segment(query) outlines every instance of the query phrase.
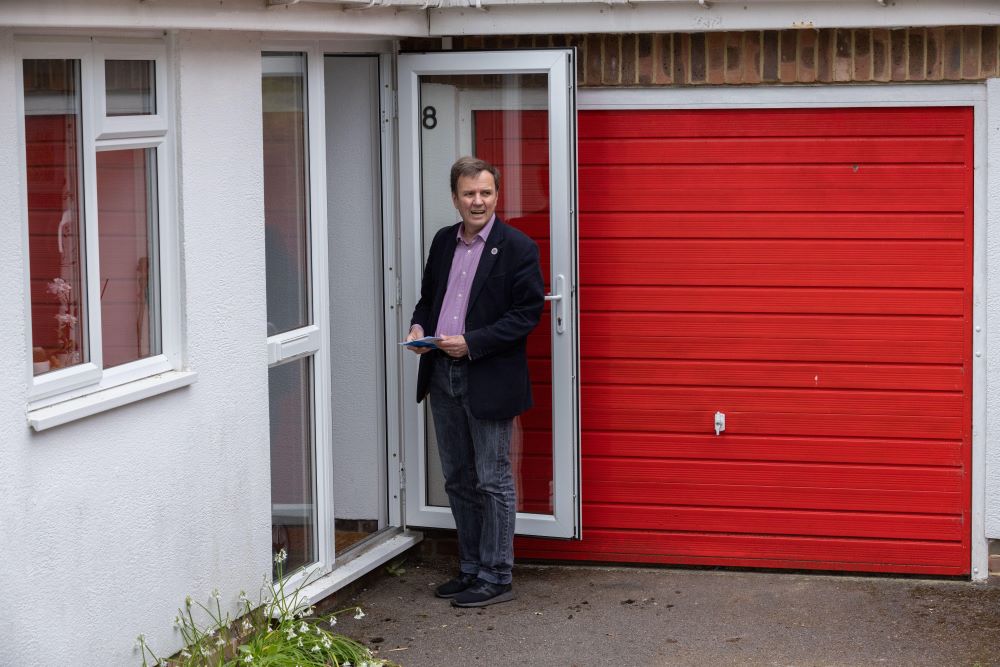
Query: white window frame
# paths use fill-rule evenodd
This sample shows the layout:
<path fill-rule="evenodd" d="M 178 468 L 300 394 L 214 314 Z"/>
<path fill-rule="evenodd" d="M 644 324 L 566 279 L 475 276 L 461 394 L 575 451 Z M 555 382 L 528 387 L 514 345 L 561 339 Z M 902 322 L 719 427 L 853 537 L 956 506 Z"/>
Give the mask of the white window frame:
<path fill-rule="evenodd" d="M 167 68 L 169 49 L 164 39 L 141 40 L 82 38 L 28 38 L 17 39 L 19 137 L 20 173 L 26 173 L 23 73 L 23 61 L 39 59 L 72 59 L 80 62 L 81 151 L 83 232 L 85 237 L 85 274 L 82 279 L 87 291 L 88 362 L 34 376 L 29 353 L 25 370 L 28 389 L 28 422 L 37 431 L 192 383 L 196 374 L 182 372 L 182 351 L 180 265 L 175 205 L 173 119 L 170 112 L 171 86 Z M 101 320 L 96 156 L 99 151 L 140 149 L 155 148 L 158 268 L 160 353 L 112 368 L 103 369 Z M 109 60 L 150 60 L 154 62 L 156 101 L 156 114 L 105 118 L 104 61 Z M 30 270 L 25 269 L 23 287 L 26 328 L 26 349 L 32 350 Z M 21 188 L 22 213 L 21 220 L 24 256 L 29 257 L 27 186 Z M 130 392 L 128 383 L 137 383 Z"/>

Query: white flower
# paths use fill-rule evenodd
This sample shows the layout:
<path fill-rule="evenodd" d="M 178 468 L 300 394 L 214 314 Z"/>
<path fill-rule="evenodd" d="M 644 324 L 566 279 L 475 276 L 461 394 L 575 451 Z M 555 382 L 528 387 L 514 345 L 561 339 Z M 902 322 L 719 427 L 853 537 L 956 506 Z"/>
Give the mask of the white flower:
<path fill-rule="evenodd" d="M 180 654 L 182 658 L 186 660 L 191 658 L 191 654 L 187 651 L 186 650 L 182 650 Z"/>
<path fill-rule="evenodd" d="M 216 646 L 221 648 L 222 647 L 226 644 L 225 640 L 220 637 L 216 639 Z"/>
<path fill-rule="evenodd" d="M 61 278 L 56 278 L 49 282 L 47 288 L 48 292 L 62 299 L 67 299 L 72 290 L 72 285 L 63 279 Z"/>
<path fill-rule="evenodd" d="M 244 663 L 251 664 L 253 661 L 252 655 L 249 654 L 248 653 L 244 659 Z"/>
<path fill-rule="evenodd" d="M 331 616 L 329 620 L 329 625 L 331 628 L 335 626 L 337 624 L 337 620 L 335 616 Z"/>
<path fill-rule="evenodd" d="M 294 630 L 294 628 L 289 628 L 287 636 L 287 639 L 290 640 L 294 639 L 297 636 Z"/>
<path fill-rule="evenodd" d="M 300 638 L 297 643 L 297 646 L 300 647 L 304 647 L 304 645 L 302 639 Z"/>
<path fill-rule="evenodd" d="M 250 618 L 244 618 L 243 622 L 242 623 L 242 629 L 246 632 L 248 632 L 252 629 L 252 625 L 249 619 Z"/>
<path fill-rule="evenodd" d="M 218 588 L 214 588 L 212 592 L 212 596 L 218 600 L 221 600 L 221 594 Z"/>
<path fill-rule="evenodd" d="M 320 652 L 321 649 L 320 648 L 318 645 L 314 645 L 311 650 L 313 652 Z"/>
<path fill-rule="evenodd" d="M 365 615 L 363 611 L 362 611 L 359 607 L 354 615 L 354 620 L 359 620 L 365 617 Z"/>
<path fill-rule="evenodd" d="M 287 552 L 283 547 L 274 557 L 274 561 L 276 564 L 280 564 L 284 563 L 287 559 Z"/>
<path fill-rule="evenodd" d="M 303 621 L 300 626 L 299 628 L 299 632 L 302 633 L 307 633 L 309 630 L 309 626 Z"/>
<path fill-rule="evenodd" d="M 328 649 L 332 646 L 332 642 L 330 641 L 328 637 L 324 637 L 322 641 L 322 645 L 326 648 Z"/>

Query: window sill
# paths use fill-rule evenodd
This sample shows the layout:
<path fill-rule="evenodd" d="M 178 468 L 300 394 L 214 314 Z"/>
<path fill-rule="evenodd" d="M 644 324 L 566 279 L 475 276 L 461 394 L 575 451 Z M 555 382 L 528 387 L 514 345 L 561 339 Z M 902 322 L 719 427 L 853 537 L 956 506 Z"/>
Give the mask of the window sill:
<path fill-rule="evenodd" d="M 28 424 L 36 431 L 41 431 L 103 412 L 177 389 L 191 384 L 197 379 L 197 373 L 193 371 L 171 371 L 74 398 L 49 406 L 27 411 Z"/>

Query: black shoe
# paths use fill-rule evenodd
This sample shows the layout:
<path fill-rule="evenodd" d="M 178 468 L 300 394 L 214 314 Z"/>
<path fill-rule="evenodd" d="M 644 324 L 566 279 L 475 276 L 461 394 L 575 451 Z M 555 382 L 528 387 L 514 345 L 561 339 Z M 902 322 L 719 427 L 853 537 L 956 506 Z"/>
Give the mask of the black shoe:
<path fill-rule="evenodd" d="M 451 598 L 464 591 L 474 584 L 478 580 L 475 574 L 460 573 L 460 575 L 450 580 L 436 588 L 435 595 L 440 598 Z"/>
<path fill-rule="evenodd" d="M 509 601 L 515 599 L 511 584 L 495 584 L 478 578 L 471 586 L 452 597 L 452 606 L 461 607 L 483 607 L 498 603 Z"/>

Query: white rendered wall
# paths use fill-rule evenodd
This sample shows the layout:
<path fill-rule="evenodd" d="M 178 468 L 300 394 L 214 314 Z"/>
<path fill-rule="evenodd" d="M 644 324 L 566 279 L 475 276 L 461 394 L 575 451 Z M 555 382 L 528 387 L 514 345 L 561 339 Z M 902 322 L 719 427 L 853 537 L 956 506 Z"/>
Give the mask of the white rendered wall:
<path fill-rule="evenodd" d="M 200 375 L 193 386 L 36 434 L 28 428 L 25 416 L 26 321 L 21 291 L 9 287 L 23 284 L 26 257 L 21 243 L 23 219 L 17 126 L 13 38 L 9 31 L 0 31 L 0 262 L 0 338 L 0 530 L 0 560 L 4 565 L 4 602 L 0 607 L 0 666 L 69 665 L 102 667 L 139 664 L 133 645 L 140 632 L 167 655 L 181 645 L 171 623 L 186 594 L 205 601 L 214 587 L 223 591 L 223 604 L 234 605 L 241 588 L 255 596 L 263 576 L 270 572 L 270 519 L 268 422 L 261 133 L 260 50 L 256 38 L 238 33 L 183 33 L 177 37 L 174 109 L 179 118 L 178 214 L 181 221 L 187 366 Z"/>
<path fill-rule="evenodd" d="M 1000 434 L 1000 268 L 1000 219 L 1000 79 L 992 79 L 987 82 L 987 120 L 986 253 L 986 398 L 985 532 L 988 539 L 1000 539 Z"/>

